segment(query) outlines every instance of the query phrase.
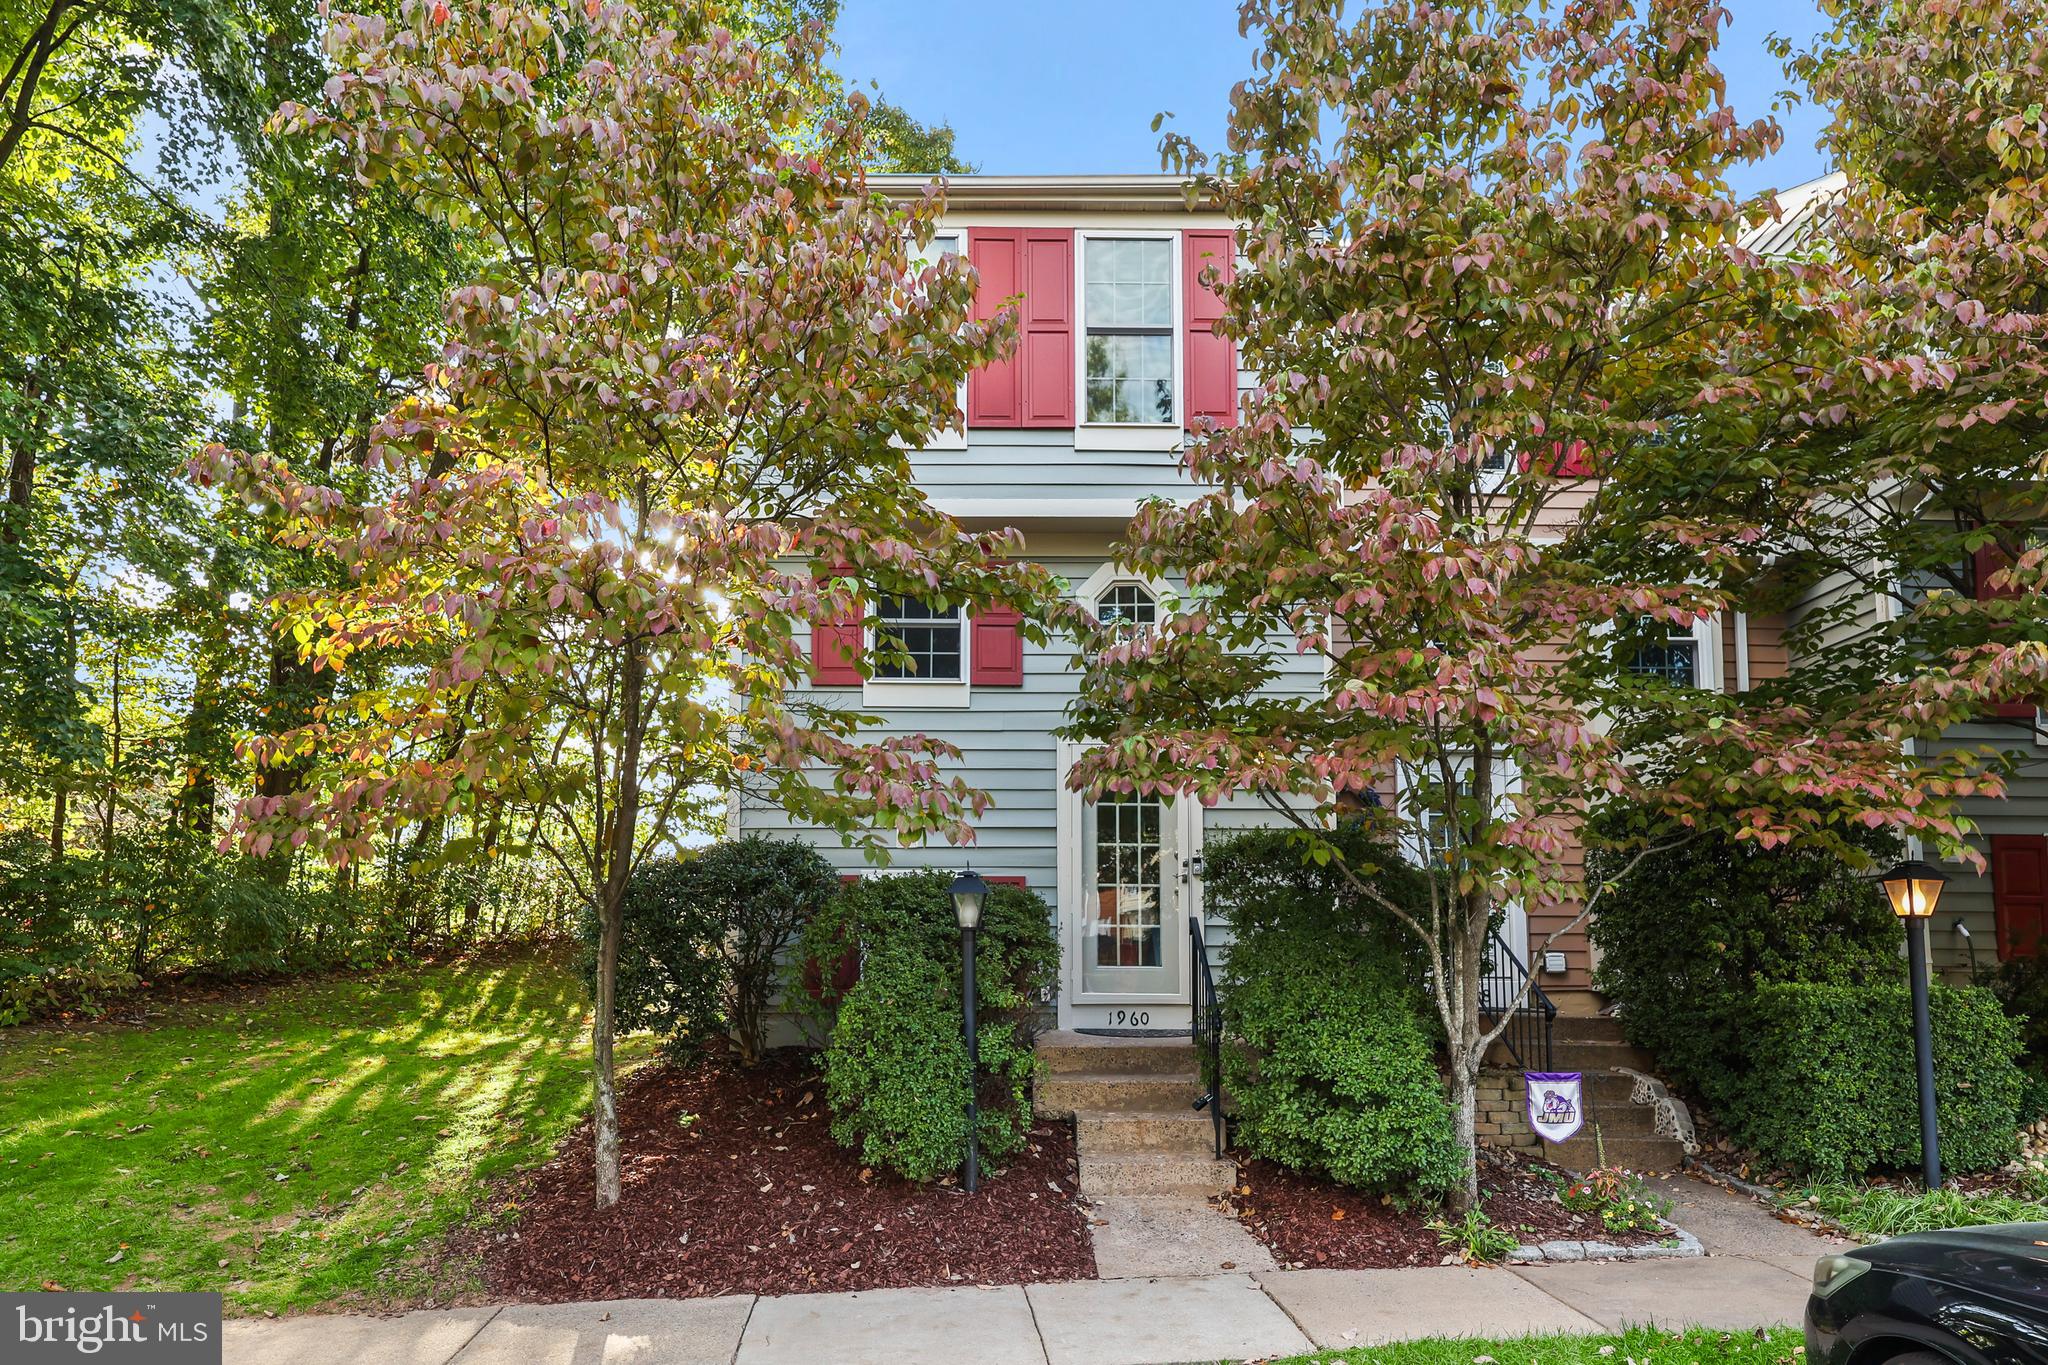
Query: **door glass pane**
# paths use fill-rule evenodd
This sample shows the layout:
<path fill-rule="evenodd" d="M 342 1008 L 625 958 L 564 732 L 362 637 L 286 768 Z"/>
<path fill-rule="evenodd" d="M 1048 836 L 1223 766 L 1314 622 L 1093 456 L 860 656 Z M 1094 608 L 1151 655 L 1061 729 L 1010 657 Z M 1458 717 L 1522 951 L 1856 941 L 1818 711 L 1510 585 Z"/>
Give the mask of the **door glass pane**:
<path fill-rule="evenodd" d="M 1094 966 L 1156 968 L 1162 964 L 1161 818 L 1159 800 L 1132 795 L 1110 795 L 1097 803 L 1094 814 L 1097 851 L 1092 905 L 1094 914 L 1092 959 Z"/>

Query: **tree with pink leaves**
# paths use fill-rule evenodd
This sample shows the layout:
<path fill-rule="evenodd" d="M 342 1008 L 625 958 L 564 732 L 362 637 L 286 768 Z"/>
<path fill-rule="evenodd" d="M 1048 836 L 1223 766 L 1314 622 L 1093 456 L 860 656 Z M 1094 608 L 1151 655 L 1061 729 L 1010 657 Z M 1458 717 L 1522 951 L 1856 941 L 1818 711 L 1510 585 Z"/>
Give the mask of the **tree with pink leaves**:
<path fill-rule="evenodd" d="M 303 727 L 253 744 L 259 762 L 302 767 L 299 791 L 245 802 L 229 839 L 255 854 L 299 846 L 344 865 L 402 826 L 499 799 L 536 812 L 536 837 L 579 885 L 600 929 L 594 1029 L 596 1202 L 609 1208 L 621 1195 L 611 1046 L 621 898 L 636 865 L 740 780 L 873 851 L 931 836 L 964 842 L 988 798 L 943 767 L 957 751 L 925 736 L 863 738 L 863 718 L 817 701 L 801 622 L 855 616 L 875 591 L 1027 607 L 1036 583 L 1005 536 L 960 533 L 915 488 L 905 450 L 952 422 L 961 379 L 1007 344 L 1010 319 L 971 320 L 972 277 L 955 261 L 920 264 L 939 204 L 890 205 L 863 185 L 864 126 L 821 113 L 820 32 L 763 45 L 718 26 L 718 7 L 694 6 L 672 26 L 624 3 L 461 5 L 408 2 L 397 20 L 342 14 L 325 39 L 334 68 L 322 108 L 282 108 L 276 126 L 481 235 L 493 249 L 489 268 L 447 297 L 445 345 L 422 393 L 377 423 L 369 457 L 382 474 L 373 497 L 351 498 L 263 454 L 209 449 L 197 472 L 263 509 L 280 540 L 337 563 L 344 584 L 284 603 L 304 658 L 353 682 Z"/>
<path fill-rule="evenodd" d="M 1775 205 L 1732 195 L 1726 174 L 1776 147 L 1776 128 L 1736 118 L 1713 58 L 1727 11 L 1703 0 L 1524 5 L 1382 0 L 1355 7 L 1248 0 L 1243 13 L 1262 41 L 1256 75 L 1235 91 L 1227 151 L 1215 159 L 1172 137 L 1168 148 L 1245 227 L 1224 324 L 1260 381 L 1235 425 L 1206 432 L 1185 456 L 1196 497 L 1143 510 L 1121 552 L 1130 565 L 1186 587 L 1147 636 L 1098 636 L 1070 733 L 1095 744 L 1074 774 L 1083 788 L 1262 802 L 1372 905 L 1419 940 L 1448 1049 L 1457 1132 L 1469 1155 L 1463 1202 L 1477 1200 L 1475 1081 L 1489 1049 L 1527 997 L 1481 999 L 1491 936 L 1513 906 L 1555 930 L 1532 957 L 1585 920 L 1644 850 L 1623 850 L 1607 883 L 1585 886 L 1578 856 L 1587 815 L 1619 802 L 1660 810 L 1675 831 L 1716 827 L 1768 846 L 1796 839 L 1838 844 L 1854 825 L 1885 823 L 1950 841 L 1960 834 L 1953 798 L 1994 780 L 1971 755 L 1901 763 L 1901 694 L 1818 712 L 1646 678 L 1640 654 L 1732 603 L 1771 504 L 1761 463 L 1735 473 L 1752 496 L 1688 518 L 1607 489 L 1650 488 L 1631 472 L 1738 439 L 1804 397 L 1790 368 L 1745 388 L 1751 358 L 1785 354 L 1776 269 L 1739 244 Z M 1322 831 L 1369 791 L 1382 794 L 1388 827 L 1428 875 L 1426 909 L 1396 905 Z M 1275 648 L 1316 656 L 1322 681 L 1310 690 L 1280 686 Z M 1911 725 L 1938 727 L 1965 707 L 1918 680 Z"/>

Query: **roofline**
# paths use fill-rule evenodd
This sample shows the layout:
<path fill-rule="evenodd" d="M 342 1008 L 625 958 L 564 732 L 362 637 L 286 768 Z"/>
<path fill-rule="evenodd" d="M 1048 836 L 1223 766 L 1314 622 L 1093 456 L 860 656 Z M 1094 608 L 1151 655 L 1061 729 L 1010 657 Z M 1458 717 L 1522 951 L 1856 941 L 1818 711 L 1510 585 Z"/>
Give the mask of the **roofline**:
<path fill-rule="evenodd" d="M 986 209 L 1082 208 L 1148 211 L 1189 211 L 1188 177 L 1172 174 L 1059 175 L 968 175 L 873 173 L 868 176 L 869 186 L 893 198 L 908 199 L 921 195 L 932 182 L 939 182 L 950 206 Z M 1198 202 L 1196 209 L 1209 206 Z"/>

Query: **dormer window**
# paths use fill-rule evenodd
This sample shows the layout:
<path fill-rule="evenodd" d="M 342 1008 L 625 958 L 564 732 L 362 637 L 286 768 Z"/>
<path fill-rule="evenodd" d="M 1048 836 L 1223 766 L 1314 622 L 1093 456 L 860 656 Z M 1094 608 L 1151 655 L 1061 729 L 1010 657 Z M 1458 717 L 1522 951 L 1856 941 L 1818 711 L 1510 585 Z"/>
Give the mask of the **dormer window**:
<path fill-rule="evenodd" d="M 1083 238 L 1083 358 L 1084 422 L 1094 425 L 1168 425 L 1176 422 L 1175 309 L 1175 242 L 1169 237 L 1124 237 L 1087 234 Z"/>

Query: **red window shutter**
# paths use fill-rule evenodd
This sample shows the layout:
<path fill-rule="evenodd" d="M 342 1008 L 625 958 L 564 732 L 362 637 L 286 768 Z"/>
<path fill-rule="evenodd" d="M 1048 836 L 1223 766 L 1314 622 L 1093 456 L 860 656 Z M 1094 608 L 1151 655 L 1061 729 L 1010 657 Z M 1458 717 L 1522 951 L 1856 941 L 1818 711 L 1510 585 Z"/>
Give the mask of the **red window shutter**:
<path fill-rule="evenodd" d="M 970 615 L 970 683 L 979 686 L 1021 686 L 1023 682 L 1023 644 L 1019 628 L 1022 616 L 1010 607 L 991 607 Z"/>
<path fill-rule="evenodd" d="M 822 615 L 813 621 L 811 651 L 814 681 L 817 686 L 859 686 L 862 681 L 858 663 L 863 650 L 863 622 L 858 612 L 841 615 Z M 850 572 L 846 566 L 837 566 L 834 575 L 842 575 Z"/>
<path fill-rule="evenodd" d="M 2036 957 L 2048 912 L 2048 838 L 2040 835 L 1992 835 L 1989 842 L 1994 899 L 1998 955 L 2001 960 Z"/>
<path fill-rule="evenodd" d="M 1193 230 L 1183 233 L 1184 350 L 1185 420 L 1191 428 L 1198 417 L 1210 417 L 1223 426 L 1235 425 L 1238 411 L 1236 350 L 1233 341 L 1215 334 L 1214 326 L 1227 310 L 1218 292 L 1202 283 L 1204 270 L 1214 267 L 1225 284 L 1234 278 L 1235 233 L 1230 230 Z"/>
<path fill-rule="evenodd" d="M 1020 344 L 1022 413 L 1019 425 L 1028 428 L 1070 428 L 1075 425 L 1076 369 L 1075 344 L 1074 235 L 1071 230 L 1033 230 L 1022 233 L 1023 295 Z"/>
<path fill-rule="evenodd" d="M 1552 442 L 1548 456 L 1537 472 L 1558 478 L 1588 478 L 1596 476 L 1597 471 L 1588 455 L 1589 446 L 1584 440 L 1574 440 L 1568 444 L 1562 441 Z M 1534 463 L 1529 452 L 1523 451 L 1517 456 L 1519 468 L 1528 472 Z"/>
<path fill-rule="evenodd" d="M 985 875 L 983 880 L 991 886 L 1007 886 L 1019 888 L 1025 888 L 1028 884 L 1027 878 L 1021 875 L 1004 874 L 1006 875 Z"/>
<path fill-rule="evenodd" d="M 979 272 L 973 315 L 982 321 L 994 317 L 1023 287 L 1023 233 L 1014 229 L 970 229 L 968 236 L 969 262 Z M 1022 425 L 1022 391 L 1023 357 L 1021 347 L 970 373 L 968 385 L 968 425 L 1004 428 Z"/>
<path fill-rule="evenodd" d="M 1973 555 L 1974 594 L 1977 600 L 1984 601 L 2017 596 L 2017 590 L 2009 585 L 1994 588 L 1990 582 L 1992 575 L 2008 565 L 2009 559 L 1995 543 L 1978 548 Z M 2032 720 L 2037 709 L 2029 702 L 2002 702 L 1988 707 L 1988 714 L 1995 718 Z"/>

